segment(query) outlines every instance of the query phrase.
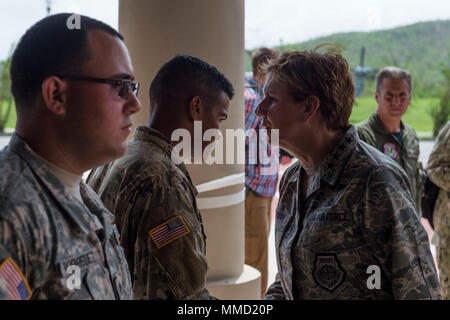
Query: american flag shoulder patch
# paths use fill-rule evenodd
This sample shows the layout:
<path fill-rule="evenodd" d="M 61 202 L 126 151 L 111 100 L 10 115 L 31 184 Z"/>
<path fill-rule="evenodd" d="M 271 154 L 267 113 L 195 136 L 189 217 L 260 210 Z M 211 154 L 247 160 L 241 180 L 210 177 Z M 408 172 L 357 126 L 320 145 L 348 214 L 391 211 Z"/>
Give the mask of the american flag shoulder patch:
<path fill-rule="evenodd" d="M 29 287 L 28 283 L 25 277 L 19 268 L 10 256 L 0 264 L 0 282 L 5 290 L 6 288 L 10 300 L 27 300 L 31 298 L 31 291 Z"/>
<path fill-rule="evenodd" d="M 181 216 L 177 216 L 165 222 L 154 228 L 149 231 L 150 236 L 158 248 L 160 248 L 177 239 L 189 233 L 190 231 L 188 227 Z"/>

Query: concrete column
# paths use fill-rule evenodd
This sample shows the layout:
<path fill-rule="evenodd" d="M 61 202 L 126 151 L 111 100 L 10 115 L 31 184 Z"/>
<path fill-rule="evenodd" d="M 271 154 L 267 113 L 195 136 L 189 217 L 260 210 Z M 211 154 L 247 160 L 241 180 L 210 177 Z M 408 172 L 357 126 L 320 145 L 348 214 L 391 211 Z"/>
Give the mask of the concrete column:
<path fill-rule="evenodd" d="M 217 67 L 232 83 L 235 89 L 235 96 L 230 105 L 228 119 L 220 126 L 224 137 L 224 158 L 226 154 L 225 144 L 233 142 L 226 140 L 226 129 L 244 129 L 244 100 L 243 95 L 245 63 L 244 40 L 244 0 L 132 0 L 120 0 L 119 5 L 119 30 L 124 36 L 133 62 L 136 78 L 141 84 L 140 99 L 142 103 L 142 111 L 134 117 L 135 126 L 144 124 L 148 121 L 149 107 L 148 88 L 157 71 L 163 63 L 177 54 L 189 54 L 200 58 Z M 207 238 L 207 257 L 209 266 L 208 287 L 212 294 L 222 299 L 259 299 L 260 289 L 260 273 L 250 266 L 244 266 L 244 205 L 242 193 L 244 185 L 241 181 L 218 189 L 213 188 L 199 194 L 199 200 Z M 193 180 L 196 185 L 244 172 L 244 164 L 205 165 L 188 165 Z M 224 196 L 234 200 L 230 206 L 226 201 L 218 207 L 211 202 L 220 203 Z"/>

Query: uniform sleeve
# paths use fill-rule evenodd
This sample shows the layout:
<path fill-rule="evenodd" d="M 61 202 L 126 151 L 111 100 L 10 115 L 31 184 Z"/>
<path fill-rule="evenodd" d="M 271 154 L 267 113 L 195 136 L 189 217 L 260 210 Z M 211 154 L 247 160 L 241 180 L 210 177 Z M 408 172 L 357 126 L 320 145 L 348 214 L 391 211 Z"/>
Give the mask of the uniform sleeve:
<path fill-rule="evenodd" d="M 0 296 L 0 300 L 26 300 L 31 298 L 30 284 L 34 286 L 34 282 L 29 280 L 34 278 L 30 273 L 33 271 L 29 262 L 28 255 L 22 240 L 17 231 L 10 223 L 0 216 Z"/>
<path fill-rule="evenodd" d="M 409 191 L 405 182 L 407 178 L 404 174 L 395 168 L 379 166 L 367 182 L 363 206 L 363 234 L 374 253 L 376 259 L 387 278 L 395 299 L 441 299 L 440 289 L 430 248 L 427 233 L 420 222 Z"/>
<path fill-rule="evenodd" d="M 421 206 L 422 200 L 423 190 L 424 186 L 423 185 L 423 181 L 422 177 L 423 167 L 421 162 L 419 162 L 417 166 L 417 169 L 415 174 L 416 176 L 416 188 L 415 197 L 414 201 L 416 205 L 417 212 L 419 215 L 419 217 L 422 217 L 422 204 Z"/>
<path fill-rule="evenodd" d="M 285 300 L 286 298 L 281 284 L 279 272 L 276 275 L 275 280 L 269 287 L 263 299 L 266 300 Z M 295 164 L 295 163 L 289 167 L 283 174 L 280 180 L 279 189 L 280 194 L 284 191 L 286 182 L 294 168 L 299 163 Z M 277 230 L 274 232 L 278 232 Z"/>
<path fill-rule="evenodd" d="M 137 227 L 137 238 L 134 248 L 134 299 L 213 299 L 205 288 L 207 265 L 204 249 L 205 245 L 201 223 L 192 207 L 192 200 L 181 187 L 167 182 L 162 183 L 148 178 L 144 183 L 140 185 L 134 203 L 132 216 L 140 216 Z"/>
<path fill-rule="evenodd" d="M 263 299 L 266 300 L 284 300 L 286 299 L 280 280 L 278 272 L 275 279 L 275 280 L 270 286 L 267 291 Z"/>
<path fill-rule="evenodd" d="M 364 127 L 356 126 L 357 131 L 359 139 L 368 144 L 373 146 L 374 144 L 375 146 L 375 142 L 373 137 Z"/>
<path fill-rule="evenodd" d="M 427 169 L 427 173 L 431 181 L 435 184 L 440 188 L 450 192 L 450 120 L 441 131 L 437 137 L 435 145 L 430 155 L 428 162 Z"/>

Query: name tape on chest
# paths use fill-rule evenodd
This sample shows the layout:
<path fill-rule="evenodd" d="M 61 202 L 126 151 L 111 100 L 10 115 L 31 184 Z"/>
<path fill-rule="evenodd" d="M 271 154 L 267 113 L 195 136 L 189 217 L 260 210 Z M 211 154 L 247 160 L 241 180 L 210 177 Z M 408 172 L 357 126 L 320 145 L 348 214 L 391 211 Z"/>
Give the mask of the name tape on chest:
<path fill-rule="evenodd" d="M 91 252 L 86 253 L 76 257 L 70 258 L 62 262 L 62 265 L 65 271 L 69 266 L 74 265 L 80 268 L 84 268 L 92 264 L 100 262 L 100 260 L 95 254 L 92 250 Z"/>
<path fill-rule="evenodd" d="M 29 300 L 31 297 L 31 290 L 25 277 L 19 268 L 16 264 L 10 256 L 0 264 L 0 290 L 6 290 L 6 294 L 8 295 L 10 300 Z"/>
<path fill-rule="evenodd" d="M 339 222 L 350 221 L 349 214 L 346 212 L 336 212 L 332 211 L 334 212 L 324 212 L 312 213 L 309 219 L 309 221 L 322 222 Z"/>
<path fill-rule="evenodd" d="M 160 248 L 177 239 L 189 233 L 190 231 L 188 227 L 181 216 L 177 216 L 165 222 L 154 228 L 149 231 L 150 236 L 158 248 Z"/>

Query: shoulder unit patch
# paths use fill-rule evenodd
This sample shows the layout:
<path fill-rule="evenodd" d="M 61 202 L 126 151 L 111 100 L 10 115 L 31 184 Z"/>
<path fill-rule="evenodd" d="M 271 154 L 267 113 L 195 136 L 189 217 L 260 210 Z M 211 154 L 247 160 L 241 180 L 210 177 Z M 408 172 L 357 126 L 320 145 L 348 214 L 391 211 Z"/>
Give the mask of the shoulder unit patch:
<path fill-rule="evenodd" d="M 173 218 L 150 230 L 149 232 L 150 236 L 158 248 L 160 248 L 177 239 L 189 233 L 190 231 L 188 227 L 181 216 L 177 216 Z"/>
<path fill-rule="evenodd" d="M 31 290 L 25 277 L 11 257 L 9 257 L 0 264 L 0 282 L 7 291 L 10 300 L 29 300 L 31 297 Z"/>
<path fill-rule="evenodd" d="M 391 159 L 395 160 L 397 159 L 399 154 L 399 150 L 397 146 L 393 143 L 389 142 L 387 142 L 383 144 L 382 149 L 383 153 L 390 157 Z"/>

